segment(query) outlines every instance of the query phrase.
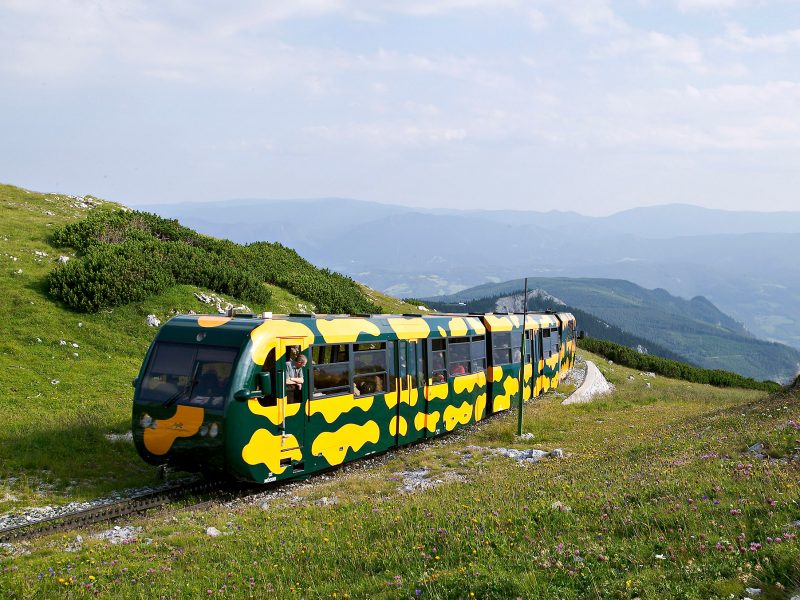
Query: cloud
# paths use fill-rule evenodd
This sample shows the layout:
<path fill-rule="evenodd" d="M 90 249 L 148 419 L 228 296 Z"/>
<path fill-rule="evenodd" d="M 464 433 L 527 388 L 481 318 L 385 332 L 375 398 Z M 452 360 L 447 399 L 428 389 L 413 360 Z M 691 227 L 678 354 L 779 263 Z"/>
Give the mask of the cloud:
<path fill-rule="evenodd" d="M 800 47 L 800 29 L 794 29 L 772 34 L 765 34 L 753 36 L 748 34 L 746 29 L 736 23 L 729 23 L 726 29 L 726 35 L 717 41 L 723 46 L 728 49 L 739 52 L 758 52 L 785 53 Z"/>
<path fill-rule="evenodd" d="M 744 7 L 753 4 L 753 0 L 675 0 L 675 4 L 679 10 L 686 12 L 699 11 L 712 11 L 734 9 Z"/>
<path fill-rule="evenodd" d="M 603 53 L 611 57 L 628 57 L 635 54 L 637 63 L 643 59 L 651 63 L 678 63 L 693 67 L 701 67 L 704 63 L 704 53 L 700 43 L 697 39 L 687 35 L 675 36 L 655 31 L 635 32 L 625 36 L 621 36 L 609 43 L 605 48 Z"/>

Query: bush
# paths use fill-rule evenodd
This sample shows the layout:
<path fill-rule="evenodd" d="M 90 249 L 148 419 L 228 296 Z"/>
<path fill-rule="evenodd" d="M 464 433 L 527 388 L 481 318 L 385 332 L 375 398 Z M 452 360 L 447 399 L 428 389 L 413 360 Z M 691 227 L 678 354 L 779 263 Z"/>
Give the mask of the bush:
<path fill-rule="evenodd" d="M 204 236 L 171 220 L 147 213 L 123 210 L 112 213 L 96 214 L 55 231 L 52 238 L 53 245 L 73 247 L 85 253 L 83 257 L 55 269 L 49 279 L 50 294 L 79 310 L 93 311 L 138 300 L 178 283 L 197 285 L 256 304 L 266 304 L 272 296 L 264 283 L 277 285 L 310 302 L 321 312 L 339 313 L 380 312 L 380 308 L 367 299 L 352 279 L 326 269 L 319 269 L 301 257 L 293 250 L 276 243 L 261 242 L 244 246 L 228 241 Z"/>
<path fill-rule="evenodd" d="M 779 384 L 771 381 L 759 381 L 730 372 L 722 370 L 714 370 L 704 369 L 681 362 L 656 356 L 651 354 L 642 354 L 628 347 L 605 340 L 588 337 L 578 341 L 578 346 L 583 349 L 595 353 L 624 366 L 643 371 L 653 372 L 666 377 L 713 385 L 719 387 L 732 387 L 761 390 L 772 392 L 782 389 Z"/>

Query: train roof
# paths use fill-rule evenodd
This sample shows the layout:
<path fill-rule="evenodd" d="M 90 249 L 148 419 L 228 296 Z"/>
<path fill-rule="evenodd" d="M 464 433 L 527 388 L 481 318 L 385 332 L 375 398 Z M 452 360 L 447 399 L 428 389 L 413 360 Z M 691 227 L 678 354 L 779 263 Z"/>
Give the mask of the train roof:
<path fill-rule="evenodd" d="M 521 329 L 523 314 L 489 313 L 483 314 L 435 313 L 419 315 L 380 314 L 372 315 L 291 314 L 287 315 L 179 315 L 169 320 L 159 331 L 159 340 L 189 342 L 204 340 L 207 344 L 239 345 L 248 337 L 289 337 L 304 338 L 311 344 L 314 338 L 322 337 L 326 343 L 347 343 L 371 341 L 378 339 L 416 339 L 483 335 L 488 331 L 509 331 Z M 556 327 L 560 321 L 575 320 L 570 313 L 532 313 L 527 314 L 526 329 Z"/>

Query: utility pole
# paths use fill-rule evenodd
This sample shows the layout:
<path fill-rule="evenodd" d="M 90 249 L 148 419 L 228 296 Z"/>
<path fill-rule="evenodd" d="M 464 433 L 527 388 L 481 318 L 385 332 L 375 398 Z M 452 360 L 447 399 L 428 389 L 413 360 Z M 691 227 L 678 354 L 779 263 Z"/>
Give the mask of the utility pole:
<path fill-rule="evenodd" d="M 518 420 L 517 435 L 522 436 L 523 411 L 524 381 L 524 370 L 526 362 L 526 330 L 527 308 L 528 280 L 526 276 L 524 283 L 523 306 L 523 315 L 521 340 L 521 363 L 519 377 L 519 390 L 518 413 Z"/>

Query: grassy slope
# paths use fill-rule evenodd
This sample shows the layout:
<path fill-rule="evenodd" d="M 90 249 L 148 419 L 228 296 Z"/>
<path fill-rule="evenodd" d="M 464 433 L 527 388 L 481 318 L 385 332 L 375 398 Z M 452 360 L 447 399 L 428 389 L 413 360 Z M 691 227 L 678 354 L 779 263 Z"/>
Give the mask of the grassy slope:
<path fill-rule="evenodd" d="M 594 358 L 617 389 L 613 395 L 586 405 L 563 406 L 554 394 L 526 407 L 525 429 L 534 433 L 536 448 L 563 448 L 569 456 L 526 466 L 466 446 L 514 446 L 515 416 L 510 414 L 453 438 L 392 454 L 377 466 L 351 468 L 291 488 L 262 506 L 179 513 L 172 520 L 144 519 L 134 523 L 144 528 L 134 543 L 118 547 L 89 537 L 78 552 L 64 552 L 67 537 L 49 537 L 31 543 L 29 555 L 2 560 L 10 593 L 26 597 L 88 586 L 93 591 L 115 597 L 229 595 L 240 597 L 416 597 L 439 598 L 587 597 L 644 598 L 742 598 L 745 586 L 764 588 L 765 597 L 779 598 L 800 584 L 800 546 L 792 523 L 799 517 L 798 462 L 754 460 L 743 453 L 750 444 L 762 442 L 773 457 L 784 458 L 794 452 L 800 434 L 789 422 L 800 418 L 798 394 L 767 397 L 758 392 L 718 389 L 658 377 L 649 390 L 638 373 Z M 463 477 L 426 491 L 408 495 L 398 494 L 398 472 L 422 467 L 430 468 L 433 478 Z M 208 538 L 203 531 L 212 524 L 225 533 L 217 539 Z M 323 497 L 338 499 L 335 504 L 319 501 Z"/>
<path fill-rule="evenodd" d="M 0 185 L 0 281 L 5 315 L 4 334 L 0 340 L 0 413 L 4 422 L 0 430 L 0 513 L 18 506 L 41 505 L 91 497 L 126 486 L 151 483 L 155 478 L 155 470 L 141 462 L 130 444 L 107 442 L 104 433 L 129 431 L 131 384 L 155 331 L 144 322 L 150 312 L 165 321 L 173 310 L 207 312 L 211 308 L 193 298 L 197 288 L 180 285 L 147 300 L 91 315 L 74 312 L 53 302 L 46 294 L 44 281 L 59 255 L 72 255 L 71 250 L 52 248 L 47 240 L 53 228 L 86 216 L 88 209 L 76 208 L 77 200 L 64 196 L 33 193 L 12 186 Z M 272 305 L 252 308 L 277 312 L 296 312 L 305 301 L 280 288 L 270 286 L 273 292 Z M 398 301 L 378 294 L 373 300 L 392 311 L 398 310 Z M 118 208 L 117 204 L 105 203 L 95 210 Z M 35 251 L 46 252 L 48 257 L 36 258 Z"/>

